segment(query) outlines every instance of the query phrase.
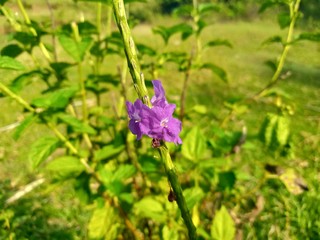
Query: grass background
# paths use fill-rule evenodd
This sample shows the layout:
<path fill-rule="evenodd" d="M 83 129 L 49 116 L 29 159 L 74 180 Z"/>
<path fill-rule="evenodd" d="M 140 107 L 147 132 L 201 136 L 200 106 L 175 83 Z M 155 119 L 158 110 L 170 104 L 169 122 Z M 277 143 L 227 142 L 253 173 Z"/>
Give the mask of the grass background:
<path fill-rule="evenodd" d="M 247 183 L 246 187 L 258 185 L 258 176 L 262 175 L 260 166 L 266 163 L 275 163 L 285 167 L 294 168 L 307 183 L 309 191 L 297 196 L 291 195 L 281 183 L 271 180 L 260 189 L 268 197 L 258 220 L 252 223 L 243 224 L 243 239 L 275 239 L 307 239 L 311 232 L 320 231 L 320 223 L 318 217 L 320 213 L 319 203 L 320 158 L 320 43 L 300 42 L 291 48 L 285 66 L 285 72 L 290 73 L 288 77 L 280 82 L 278 86 L 289 94 L 296 113 L 291 119 L 292 136 L 295 147 L 295 157 L 291 159 L 279 158 L 264 149 L 256 137 L 266 112 L 273 109 L 263 103 L 254 103 L 246 114 L 232 120 L 227 128 L 240 131 L 244 123 L 248 129 L 248 145 L 245 145 L 240 157 L 241 167 L 249 174 L 256 176 L 256 182 Z M 228 99 L 250 96 L 257 92 L 271 79 L 273 72 L 263 62 L 279 57 L 281 48 L 275 44 L 263 47 L 261 43 L 269 37 L 276 35 L 285 36 L 286 31 L 279 28 L 271 11 L 266 14 L 244 19 L 230 19 L 213 16 L 210 20 L 215 23 L 203 31 L 202 36 L 203 43 L 214 38 L 228 39 L 234 48 L 217 47 L 206 51 L 203 55 L 203 60 L 212 62 L 224 68 L 228 72 L 229 84 L 224 83 L 214 75 L 206 71 L 192 73 L 187 99 L 187 108 L 199 104 L 207 106 L 208 112 L 198 123 L 205 134 L 211 130 L 206 126 L 217 125 L 229 114 L 222 105 Z M 90 209 L 83 209 L 76 199 L 75 194 L 67 183 L 63 186 L 43 186 L 24 197 L 13 206 L 15 217 L 10 226 L 15 232 L 17 239 L 68 239 L 85 239 Z M 42 175 L 31 170 L 27 157 L 29 148 L 32 142 L 44 134 L 45 128 L 29 128 L 17 142 L 12 139 L 12 131 L 2 131 L 0 135 L 0 196 L 1 204 L 23 186 Z M 155 15 L 149 22 L 138 25 L 133 30 L 134 39 L 140 43 L 150 44 L 161 51 L 164 46 L 160 37 L 152 33 L 152 26 L 161 25 L 170 26 L 182 20 L 175 17 Z M 55 7 L 55 15 L 58 23 L 68 22 L 72 16 L 73 20 L 88 19 L 94 21 L 95 12 L 91 4 L 81 3 L 77 5 L 72 2 L 51 1 Z M 183 82 L 183 77 L 172 64 L 167 64 L 165 69 L 160 73 L 160 77 L 168 94 L 168 98 L 173 101 L 178 101 Z M 0 98 L 0 128 L 21 119 L 21 107 L 15 102 L 6 98 Z M 49 12 L 43 1 L 32 1 L 32 6 L 28 11 L 32 19 L 45 22 L 50 21 Z M 193 44 L 193 38 L 182 43 L 179 36 L 173 36 L 167 49 L 179 49 L 189 51 Z M 0 48 L 9 43 L 10 28 L 2 16 L 0 22 Z M 34 78 L 35 83 L 22 92 L 22 96 L 27 99 L 35 98 L 43 86 Z M 115 58 L 107 58 L 104 64 L 105 72 L 115 71 L 117 62 Z M 0 70 L 1 81 L 8 83 L 17 73 Z M 307 31 L 307 26 L 300 25 L 295 33 Z M 28 66 L 27 56 L 22 55 L 18 58 Z M 19 11 L 14 3 L 9 2 L 8 6 L 14 11 Z M 249 144 L 259 146 L 260 151 L 253 151 Z M 140 4 L 131 10 L 139 13 Z M 109 99 L 105 98 L 105 105 L 110 106 Z M 151 80 L 147 73 L 146 80 Z M 62 56 L 67 58 L 62 51 Z"/>

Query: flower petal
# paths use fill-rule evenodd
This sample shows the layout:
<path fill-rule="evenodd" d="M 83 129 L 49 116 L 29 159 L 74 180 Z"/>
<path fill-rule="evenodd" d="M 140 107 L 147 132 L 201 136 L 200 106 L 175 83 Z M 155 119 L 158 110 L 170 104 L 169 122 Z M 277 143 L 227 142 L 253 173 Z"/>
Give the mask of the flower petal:
<path fill-rule="evenodd" d="M 153 106 L 163 106 L 167 104 L 169 104 L 168 103 L 165 97 L 165 92 L 162 85 L 161 81 L 157 80 L 153 80 L 152 82 L 154 89 L 155 95 L 152 97 L 151 102 Z"/>

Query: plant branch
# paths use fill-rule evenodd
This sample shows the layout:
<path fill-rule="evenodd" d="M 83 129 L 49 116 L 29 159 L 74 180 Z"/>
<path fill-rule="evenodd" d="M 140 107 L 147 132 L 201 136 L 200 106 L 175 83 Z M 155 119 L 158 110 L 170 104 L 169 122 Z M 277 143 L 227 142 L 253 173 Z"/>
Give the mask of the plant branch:
<path fill-rule="evenodd" d="M 191 68 L 193 60 L 193 53 L 191 53 L 190 58 L 189 56 L 187 68 L 185 72 L 185 76 L 184 80 L 183 87 L 181 94 L 180 101 L 180 119 L 182 123 L 185 115 L 185 108 L 186 96 L 189 79 L 190 78 Z"/>
<path fill-rule="evenodd" d="M 139 97 L 143 102 L 145 104 L 151 107 L 151 103 L 149 98 L 147 89 L 145 85 L 144 79 L 137 56 L 135 44 L 131 34 L 131 31 L 128 24 L 126 16 L 125 8 L 123 0 L 113 0 L 113 8 L 116 21 L 118 27 L 123 39 L 125 53 L 128 61 L 128 67 L 134 83 L 134 86 Z"/>
<path fill-rule="evenodd" d="M 125 53 L 127 58 L 129 70 L 133 80 L 136 91 L 143 102 L 151 108 L 151 103 L 148 94 L 144 81 L 143 75 L 141 72 L 140 67 L 135 48 L 135 45 L 127 21 L 124 4 L 123 0 L 113 0 L 113 8 L 117 24 L 124 43 Z M 166 171 L 168 179 L 175 193 L 177 198 L 177 202 L 181 212 L 181 214 L 189 233 L 189 239 L 194 240 L 196 239 L 196 229 L 193 223 L 182 192 L 182 189 L 177 176 L 175 172 L 173 163 L 168 149 L 165 145 L 165 143 L 162 144 L 164 145 L 159 148 L 159 152 L 165 166 Z"/>
<path fill-rule="evenodd" d="M 86 162 L 79 154 L 79 152 L 75 146 L 63 135 L 53 123 L 45 121 L 45 123 L 49 129 L 51 129 L 59 140 L 63 142 L 66 147 L 70 150 L 72 154 L 79 156 L 81 158 L 80 161 L 85 167 L 88 173 L 92 174 L 98 181 L 98 178 L 93 169 L 87 164 L 85 164 Z M 13 92 L 8 88 L 0 82 L 0 90 L 1 90 L 8 96 L 15 100 L 24 107 L 31 112 L 38 114 L 36 109 L 34 108 L 30 105 L 22 98 Z"/>
<path fill-rule="evenodd" d="M 1 90 L 7 95 L 16 101 L 25 108 L 29 111 L 31 112 L 35 112 L 37 110 L 34 108 L 22 98 L 13 92 L 3 84 L 0 81 L 0 90 Z"/>
<path fill-rule="evenodd" d="M 57 52 L 56 41 L 56 34 L 55 36 L 54 32 L 56 28 L 56 24 L 54 15 L 53 8 L 49 1 L 50 0 L 46 0 L 47 5 L 50 13 L 51 22 L 51 26 L 53 33 L 51 39 L 52 41 L 54 61 L 57 62 L 58 60 Z"/>
<path fill-rule="evenodd" d="M 269 84 L 255 95 L 254 98 L 258 98 L 262 96 L 265 92 L 266 91 L 272 87 L 277 84 L 278 81 L 284 65 L 287 55 L 292 43 L 294 28 L 298 16 L 299 10 L 300 0 L 295 0 L 297 1 L 289 3 L 291 21 L 288 30 L 286 41 L 284 44 L 282 52 L 275 72 Z"/>
<path fill-rule="evenodd" d="M 29 25 L 29 29 L 31 33 L 34 37 L 38 37 L 38 35 L 36 31 L 31 25 L 31 21 L 23 5 L 22 0 L 17 0 L 19 8 L 22 14 L 27 25 Z M 51 58 L 49 53 L 44 44 L 39 40 L 39 46 L 43 54 L 48 61 L 51 61 Z"/>
<path fill-rule="evenodd" d="M 189 240 L 193 240 L 197 239 L 196 231 L 196 227 L 194 225 L 183 194 L 181 186 L 177 175 L 175 171 L 173 163 L 167 147 L 164 145 L 159 148 L 159 152 L 164 164 L 166 173 L 169 180 L 171 186 L 175 194 L 176 200 L 178 205 L 181 212 L 182 218 L 183 218 L 188 230 Z"/>

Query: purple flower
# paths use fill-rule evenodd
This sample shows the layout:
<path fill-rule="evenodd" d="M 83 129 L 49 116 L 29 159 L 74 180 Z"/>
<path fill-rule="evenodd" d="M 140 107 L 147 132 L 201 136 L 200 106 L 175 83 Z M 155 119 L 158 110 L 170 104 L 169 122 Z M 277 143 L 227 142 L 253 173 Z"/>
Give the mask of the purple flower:
<path fill-rule="evenodd" d="M 161 107 L 155 106 L 151 109 L 152 113 L 152 114 L 148 115 L 147 117 L 151 127 L 150 130 L 147 135 L 152 138 L 159 139 L 169 142 L 173 142 L 176 144 L 181 144 L 182 142 L 179 136 L 179 134 L 181 130 L 181 121 L 180 121 L 172 116 L 173 112 L 174 112 L 175 106 L 174 104 L 169 104 L 165 106 L 167 107 Z"/>
<path fill-rule="evenodd" d="M 129 124 L 129 128 L 133 134 L 137 135 L 137 139 L 140 140 L 143 134 L 145 134 L 150 130 L 145 128 L 145 124 L 142 124 L 145 122 L 143 116 L 145 115 L 144 111 L 149 111 L 149 108 L 145 105 L 144 105 L 140 99 L 138 99 L 132 104 L 131 102 L 127 101 L 126 103 L 128 114 L 130 119 Z"/>
<path fill-rule="evenodd" d="M 137 140 L 141 139 L 142 135 L 146 135 L 154 139 L 163 140 L 169 142 L 173 142 L 176 144 L 181 144 L 182 142 L 179 136 L 181 129 L 181 121 L 180 121 L 172 116 L 175 109 L 175 104 L 169 104 L 165 97 L 165 92 L 160 81 L 155 79 L 152 83 L 154 87 L 155 94 L 156 95 L 152 97 L 151 102 L 153 107 L 149 108 L 143 104 L 141 100 L 137 99 L 134 104 L 127 102 L 127 108 L 130 120 L 129 123 L 129 128 L 133 134 L 137 135 Z"/>
<path fill-rule="evenodd" d="M 153 106 L 160 106 L 165 107 L 168 103 L 165 97 L 165 92 L 162 86 L 162 85 L 161 81 L 157 80 L 153 80 L 152 83 L 154 87 L 155 95 L 151 98 L 151 102 Z"/>

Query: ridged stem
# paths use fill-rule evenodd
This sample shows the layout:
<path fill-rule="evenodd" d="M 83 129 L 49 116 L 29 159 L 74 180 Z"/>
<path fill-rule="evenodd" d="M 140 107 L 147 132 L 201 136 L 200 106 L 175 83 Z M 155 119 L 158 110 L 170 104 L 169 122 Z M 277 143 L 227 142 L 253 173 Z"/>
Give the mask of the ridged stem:
<path fill-rule="evenodd" d="M 125 54 L 127 58 L 128 62 L 128 67 L 133 80 L 135 89 L 139 97 L 143 102 L 145 104 L 151 107 L 150 99 L 149 98 L 147 89 L 145 85 L 144 79 L 137 56 L 135 44 L 131 34 L 131 31 L 127 21 L 124 3 L 123 0 L 113 0 L 113 8 L 115 17 L 118 27 L 123 39 Z"/>
<path fill-rule="evenodd" d="M 151 103 L 148 94 L 144 81 L 143 75 L 141 72 L 140 65 L 137 56 L 134 42 L 131 33 L 130 29 L 127 22 L 126 14 L 123 0 L 113 0 L 113 9 L 117 24 L 123 40 L 126 55 L 128 63 L 129 70 L 132 77 L 134 83 L 135 89 L 140 99 L 147 105 L 151 108 Z M 176 196 L 176 200 L 177 202 L 189 234 L 189 239 L 194 240 L 196 239 L 196 229 L 192 221 L 190 213 L 188 209 L 185 201 L 180 183 L 174 169 L 174 165 L 171 159 L 168 148 L 164 144 L 159 148 L 159 152 L 166 170 L 167 177 Z"/>
<path fill-rule="evenodd" d="M 183 195 L 182 189 L 172 161 L 171 157 L 167 148 L 165 145 L 164 145 L 159 148 L 159 152 L 163 162 L 168 179 L 172 188 L 174 192 L 177 203 L 179 208 L 181 212 L 182 217 L 188 230 L 188 235 L 190 240 L 194 240 L 197 239 L 196 230 L 196 228 L 193 223 L 192 218 Z"/>

